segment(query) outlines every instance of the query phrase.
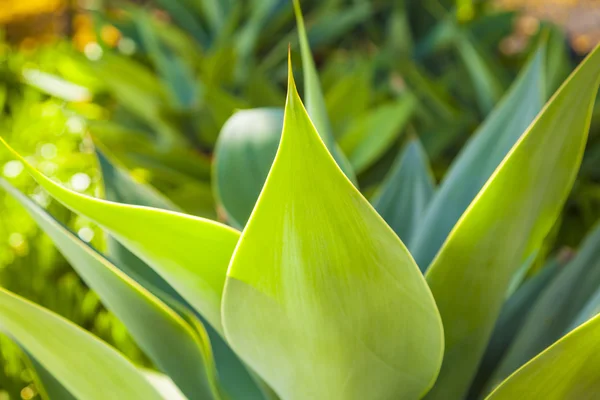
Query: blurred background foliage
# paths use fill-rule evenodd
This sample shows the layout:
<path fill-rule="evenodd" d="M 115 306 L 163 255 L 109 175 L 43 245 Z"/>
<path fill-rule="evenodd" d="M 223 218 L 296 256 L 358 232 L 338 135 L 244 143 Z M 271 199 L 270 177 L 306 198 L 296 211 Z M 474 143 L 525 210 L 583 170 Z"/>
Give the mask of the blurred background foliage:
<path fill-rule="evenodd" d="M 285 60 L 288 43 L 295 54 L 299 51 L 291 0 L 165 0 L 143 1 L 57 0 L 0 0 L 0 134 L 48 175 L 81 193 L 101 196 L 101 179 L 92 144 L 102 145 L 141 182 L 150 182 L 188 213 L 225 220 L 211 190 L 211 158 L 220 129 L 236 109 L 284 105 Z M 600 0 L 507 0 L 485 1 L 459 0 L 306 0 L 302 2 L 310 43 L 319 69 L 335 137 L 354 165 L 362 191 L 368 194 L 376 190 L 408 136 L 419 135 L 431 162 L 438 181 L 461 147 L 502 96 L 542 36 L 548 38 L 547 90 L 550 95 L 580 60 L 600 39 Z M 119 322 L 108 313 L 22 209 L 2 192 L 0 198 L 0 284 L 70 319 L 108 341 L 142 365 L 149 363 Z M 547 253 L 576 247 L 600 216 L 600 109 L 597 103 L 587 150 L 581 172 L 563 214 L 539 259 L 541 265 Z M 20 163 L 0 158 L 0 173 L 43 206 L 85 240 L 102 250 L 106 240 L 96 227 L 56 204 L 26 176 Z M 2 338 L 0 352 L 0 400 L 37 397 L 35 386 L 17 347 Z M 368 157 L 352 157 L 359 147 L 369 145 Z M 382 140 L 369 141 L 376 132 Z"/>

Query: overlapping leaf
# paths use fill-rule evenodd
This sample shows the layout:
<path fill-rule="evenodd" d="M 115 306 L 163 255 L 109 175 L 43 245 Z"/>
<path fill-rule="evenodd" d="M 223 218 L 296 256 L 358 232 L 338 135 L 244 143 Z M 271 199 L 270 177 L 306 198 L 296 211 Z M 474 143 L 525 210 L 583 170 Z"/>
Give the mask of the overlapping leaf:
<path fill-rule="evenodd" d="M 160 368 L 167 373 L 188 396 L 199 395 L 207 399 L 218 398 L 213 361 L 209 343 L 205 332 L 197 332 L 182 318 L 148 291 L 125 275 L 109 261 L 96 252 L 37 205 L 1 178 L 0 185 L 22 205 L 39 225 L 51 238 L 58 248 L 88 285 L 98 294 L 104 304 L 123 322 L 139 345 Z"/>
<path fill-rule="evenodd" d="M 283 124 L 283 110 L 275 108 L 261 108 L 239 111 L 230 118 L 221 130 L 215 151 L 213 186 L 219 201 L 227 215 L 229 222 L 240 228 L 245 225 L 257 200 L 275 156 L 281 135 L 281 131 Z"/>
<path fill-rule="evenodd" d="M 574 259 L 565 267 L 542 293 L 537 301 L 530 305 L 530 311 L 519 332 L 506 354 L 494 375 L 491 385 L 495 385 L 565 334 L 578 314 L 590 300 L 600 285 L 600 227 L 594 230 L 586 239 Z"/>
<path fill-rule="evenodd" d="M 435 304 L 420 272 L 402 243 L 339 169 L 319 137 L 300 100 L 290 71 L 283 132 L 278 152 L 258 202 L 244 231 L 229 268 L 223 300 L 223 318 L 227 340 L 240 356 L 269 383 L 283 399 L 327 398 L 333 400 L 407 398 L 419 398 L 432 385 L 438 370 L 443 346 L 441 325 Z"/>
<path fill-rule="evenodd" d="M 15 152 L 0 137 L 0 142 L 13 152 L 15 156 L 20 158 L 31 175 L 56 199 L 72 210 L 85 216 L 99 224 L 137 256 L 148 264 L 166 281 L 218 331 L 222 333 L 220 307 L 227 266 L 239 236 L 239 232 L 216 222 L 175 212 L 146 207 L 126 205 L 92 198 L 69 190 L 51 180 L 34 168 Z"/>
<path fill-rule="evenodd" d="M 460 399 L 466 392 L 475 373 L 499 312 L 512 277 L 527 256 L 538 248 L 554 223 L 573 184 L 585 147 L 593 106 L 600 78 L 600 49 L 595 49 L 563 85 L 509 153 L 455 227 L 426 275 L 428 282 L 440 311 L 444 325 L 446 352 L 440 375 L 428 399 Z"/>
<path fill-rule="evenodd" d="M 453 227 L 499 164 L 542 107 L 544 82 L 543 76 L 544 66 L 544 49 L 542 46 L 536 53 L 496 110 L 488 118 L 463 149 L 448 171 L 423 218 L 423 222 L 408 245 L 417 263 L 422 270 L 426 270 Z"/>
<path fill-rule="evenodd" d="M 104 400 L 114 398 L 131 399 L 142 398 L 152 400 L 161 400 L 163 399 L 130 362 L 114 349 L 94 336 L 59 316 L 1 288 L 0 289 L 0 330 L 11 337 L 46 369 L 63 384 L 65 388 L 77 398 L 93 400 Z"/>
<path fill-rule="evenodd" d="M 210 324 L 205 323 L 203 327 L 199 325 L 198 330 L 206 330 L 210 340 L 221 386 L 229 396 L 235 399 L 264 399 L 263 391 L 242 363 L 225 342 L 221 335 L 212 328 Z M 113 164 L 102 151 L 97 150 L 98 157 L 104 182 L 106 196 L 108 200 L 134 205 L 151 206 L 168 210 L 178 210 L 177 206 L 173 204 L 165 197 L 151 187 L 137 182 L 120 166 Z M 152 269 L 114 239 L 109 238 L 109 256 L 116 261 L 117 266 L 170 306 L 174 307 L 182 303 L 174 310 L 179 312 L 195 326 L 204 321 L 200 315 L 201 322 L 187 311 L 185 300 Z"/>
<path fill-rule="evenodd" d="M 394 164 L 382 186 L 371 201 L 377 211 L 397 234 L 403 242 L 408 242 L 421 220 L 422 216 L 432 197 L 435 189 L 435 183 L 429 167 L 427 157 L 418 139 L 412 138 Z"/>
<path fill-rule="evenodd" d="M 512 400 L 518 398 L 543 399 L 548 400 L 581 399 L 595 399 L 600 391 L 600 380 L 598 374 L 600 366 L 600 316 L 597 316 L 558 341 L 534 359 L 530 361 L 506 380 L 493 392 L 485 400 Z"/>

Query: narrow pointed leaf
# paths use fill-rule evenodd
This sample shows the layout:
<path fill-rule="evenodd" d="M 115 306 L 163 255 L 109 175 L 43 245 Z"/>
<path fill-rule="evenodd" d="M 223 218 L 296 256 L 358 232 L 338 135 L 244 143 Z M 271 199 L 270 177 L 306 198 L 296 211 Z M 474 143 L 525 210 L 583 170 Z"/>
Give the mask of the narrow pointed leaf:
<path fill-rule="evenodd" d="M 543 105 L 544 72 L 544 47 L 538 50 L 504 98 L 466 145 L 453 163 L 441 183 L 423 219 L 423 223 L 409 243 L 409 247 L 417 263 L 423 271 L 426 270 L 454 226 L 463 213 L 520 136 L 533 120 Z"/>
<path fill-rule="evenodd" d="M 115 314 L 125 325 L 136 341 L 157 366 L 167 373 L 188 396 L 195 394 L 207 399 L 216 398 L 215 372 L 210 351 L 210 345 L 205 338 L 197 333 L 176 313 L 145 289 L 128 277 L 112 264 L 57 221 L 40 207 L 2 179 L 0 179 L 0 186 L 18 201 L 27 211 L 45 233 L 49 235 L 57 247 L 90 288 L 96 292 L 105 306 Z"/>
<path fill-rule="evenodd" d="M 283 110 L 276 108 L 259 108 L 240 111 L 233 115 L 223 127 L 219 136 L 215 150 L 214 161 L 214 175 L 213 183 L 220 205 L 224 208 L 229 222 L 234 226 L 241 228 L 245 225 L 254 207 L 274 159 L 281 135 L 281 131 L 283 124 Z"/>
<path fill-rule="evenodd" d="M 302 14 L 299 0 L 293 0 L 299 38 L 303 69 L 305 94 L 306 98 L 306 108 L 313 122 L 323 141 L 344 173 L 351 181 L 356 182 L 356 179 L 352 165 L 338 146 L 335 141 L 327 111 L 325 100 L 314 61 L 311 52 Z"/>
<path fill-rule="evenodd" d="M 282 138 L 278 152 L 258 202 L 244 231 L 228 271 L 223 303 L 223 318 L 227 340 L 240 356 L 269 383 L 280 397 L 287 399 L 360 399 L 419 398 L 432 385 L 438 370 L 443 346 L 441 325 L 435 304 L 420 272 L 402 243 L 340 170 L 322 142 L 300 100 L 290 72 Z"/>
<path fill-rule="evenodd" d="M 413 138 L 399 156 L 379 191 L 372 201 L 373 206 L 396 233 L 403 242 L 409 241 L 415 229 L 419 224 L 426 208 L 435 190 L 435 184 L 425 152 L 418 139 Z"/>
<path fill-rule="evenodd" d="M 600 328 L 600 316 L 597 316 L 561 339 L 505 380 L 486 400 L 540 399 L 549 400 L 580 399 L 595 399 L 600 391 Z"/>
<path fill-rule="evenodd" d="M 116 261 L 117 266 L 151 292 L 162 300 L 194 325 L 203 323 L 199 330 L 205 330 L 209 338 L 221 386 L 232 399 L 242 399 L 247 400 L 264 398 L 263 391 L 240 360 L 233 352 L 218 332 L 198 314 L 199 322 L 194 315 L 189 315 L 188 304 L 180 295 L 151 268 L 117 241 L 109 237 L 109 256 Z M 176 211 L 178 207 L 152 187 L 135 181 L 124 169 L 114 163 L 101 151 L 97 149 L 98 158 L 104 182 L 106 196 L 108 200 L 135 205 L 147 206 Z"/>
<path fill-rule="evenodd" d="M 587 237 L 578 253 L 541 294 L 538 300 L 530 306 L 530 311 L 517 336 L 510 347 L 494 375 L 490 385 L 494 386 L 566 333 L 574 319 L 592 297 L 600 284 L 600 226 Z"/>
<path fill-rule="evenodd" d="M 114 166 L 105 153 L 106 150 L 101 150 L 96 146 L 96 153 L 103 179 L 106 199 L 119 203 L 146 206 L 168 210 L 179 211 L 178 207 L 152 187 L 138 184 L 121 168 Z M 124 246 L 112 237 L 108 236 L 107 240 L 108 254 L 116 266 L 155 295 L 159 297 L 165 294 L 177 300 L 181 299 L 180 295 L 154 270 L 138 258 Z"/>
<path fill-rule="evenodd" d="M 77 398 L 89 400 L 103 400 L 115 398 L 124 399 L 136 399 L 161 400 L 162 398 L 130 362 L 114 349 L 96 337 L 63 318 L 16 295 L 0 288 L 0 330 L 12 338 L 57 379 Z"/>
<path fill-rule="evenodd" d="M 441 313 L 444 325 L 446 351 L 441 373 L 428 399 L 455 399 L 464 396 L 475 373 L 514 274 L 528 255 L 538 248 L 556 220 L 571 188 L 581 162 L 600 76 L 600 53 L 598 49 L 589 55 L 553 97 L 540 114 L 511 150 L 455 227 L 434 261 L 426 276 Z"/>
<path fill-rule="evenodd" d="M 353 126 L 340 138 L 340 146 L 346 153 L 354 169 L 359 173 L 364 171 L 378 160 L 400 135 L 416 109 L 417 101 L 413 95 L 409 94 L 396 100 L 384 104 L 358 117 Z"/>
<path fill-rule="evenodd" d="M 152 208 L 115 203 L 86 196 L 65 188 L 45 176 L 9 147 L 1 137 L 0 142 L 22 161 L 27 170 L 50 195 L 72 210 L 87 217 L 100 225 L 129 249 L 133 253 L 148 264 L 164 279 L 218 331 L 222 332 L 220 309 L 221 298 L 228 264 L 239 237 L 238 231 L 213 221 L 180 213 Z"/>

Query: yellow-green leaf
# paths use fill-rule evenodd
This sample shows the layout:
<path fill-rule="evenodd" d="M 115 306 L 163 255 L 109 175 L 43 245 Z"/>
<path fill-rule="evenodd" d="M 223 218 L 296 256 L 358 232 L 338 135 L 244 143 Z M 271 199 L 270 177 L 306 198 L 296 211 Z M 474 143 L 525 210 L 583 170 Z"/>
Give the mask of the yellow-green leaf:
<path fill-rule="evenodd" d="M 303 66 L 304 82 L 306 101 L 306 107 L 309 114 L 323 141 L 344 173 L 351 181 L 356 182 L 356 178 L 351 164 L 335 141 L 330 122 L 316 67 L 312 56 L 301 10 L 299 0 L 294 0 L 294 9 L 296 17 Z"/>
<path fill-rule="evenodd" d="M 124 399 L 137 399 L 160 400 L 163 399 L 138 371 L 135 366 L 117 351 L 96 337 L 65 319 L 10 292 L 0 288 L 0 330 L 12 338 L 58 380 L 77 398 L 89 400 Z"/>
<path fill-rule="evenodd" d="M 439 308 L 444 325 L 446 349 L 441 373 L 428 399 L 461 399 L 473 378 L 503 302 L 512 277 L 529 254 L 539 247 L 555 221 L 572 186 L 580 164 L 587 137 L 593 105 L 600 77 L 600 50 L 596 49 L 577 69 L 553 97 L 511 150 L 456 225 L 433 263 L 426 276 Z"/>
<path fill-rule="evenodd" d="M 223 300 L 223 320 L 227 339 L 234 349 L 284 399 L 327 399 L 331 400 L 417 398 L 428 390 L 437 375 L 443 348 L 442 328 L 436 306 L 422 275 L 403 244 L 340 170 L 319 136 L 300 100 L 290 69 L 288 92 L 281 143 L 261 195 L 241 238 L 229 268 Z"/>
<path fill-rule="evenodd" d="M 217 331 L 222 332 L 220 309 L 222 293 L 228 264 L 239 237 L 238 231 L 213 221 L 180 213 L 146 207 L 121 204 L 93 198 L 68 190 L 45 176 L 9 147 L 1 137 L 0 141 L 24 163 L 26 169 L 50 195 L 70 209 L 87 217 L 100 225 L 129 249 L 133 253 L 148 264 L 207 320 Z"/>
<path fill-rule="evenodd" d="M 514 373 L 489 395 L 486 400 L 542 399 L 546 400 L 587 399 L 596 399 L 600 390 L 600 316 L 596 316 L 558 341 Z"/>
<path fill-rule="evenodd" d="M 27 211 L 45 233 L 49 235 L 57 247 L 89 287 L 97 293 L 104 305 L 122 321 L 136 341 L 157 366 L 167 373 L 188 396 L 199 395 L 206 399 L 217 398 L 216 377 L 210 346 L 204 330 L 198 332 L 174 311 L 147 290 L 127 276 L 108 260 L 99 254 L 33 202 L 0 177 L 0 186 L 18 201 Z"/>

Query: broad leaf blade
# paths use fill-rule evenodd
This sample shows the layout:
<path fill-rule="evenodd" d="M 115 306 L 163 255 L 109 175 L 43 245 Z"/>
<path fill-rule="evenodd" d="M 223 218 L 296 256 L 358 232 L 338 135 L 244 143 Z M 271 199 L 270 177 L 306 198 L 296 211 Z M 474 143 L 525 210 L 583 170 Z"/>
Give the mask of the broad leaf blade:
<path fill-rule="evenodd" d="M 496 110 L 492 113 L 463 149 L 443 179 L 423 219 L 423 223 L 409 243 L 409 248 L 421 270 L 426 270 L 441 246 L 456 223 L 496 168 L 542 107 L 544 82 L 543 76 L 544 64 L 544 50 L 542 46 L 526 67 Z"/>
<path fill-rule="evenodd" d="M 100 225 L 129 249 L 133 253 L 148 264 L 166 281 L 218 331 L 222 333 L 220 306 L 227 267 L 233 251 L 239 237 L 238 231 L 213 221 L 174 212 L 146 207 L 126 205 L 93 198 L 68 190 L 45 176 L 9 147 L 1 137 L 0 142 L 24 163 L 25 168 L 50 195 L 70 209 L 87 217 Z"/>
<path fill-rule="evenodd" d="M 600 52 L 597 48 L 577 69 L 554 96 L 509 153 L 454 228 L 427 274 L 427 280 L 436 300 L 443 320 L 446 343 L 446 352 L 440 376 L 428 398 L 454 399 L 462 397 L 468 389 L 493 328 L 512 277 L 527 256 L 540 246 L 556 219 L 573 184 L 583 153 L 600 76 Z"/>
<path fill-rule="evenodd" d="M 90 288 L 97 293 L 105 306 L 115 314 L 125 325 L 136 341 L 157 366 L 167 373 L 188 396 L 201 395 L 206 399 L 217 398 L 216 379 L 209 343 L 205 341 L 205 335 L 199 335 L 177 314 L 149 292 L 124 274 L 109 261 L 99 254 L 33 202 L 1 178 L 0 185 L 23 206 L 45 233 L 49 235 L 57 247 Z"/>
<path fill-rule="evenodd" d="M 213 183 L 218 200 L 225 211 L 229 222 L 236 227 L 244 227 L 258 198 L 276 154 L 283 124 L 283 110 L 275 108 L 259 108 L 240 111 L 233 115 L 222 128 L 215 150 L 214 163 L 214 175 Z"/>
<path fill-rule="evenodd" d="M 356 178 L 351 164 L 337 145 L 335 141 L 328 115 L 325 101 L 315 64 L 312 56 L 300 6 L 299 0 L 294 0 L 294 9 L 296 17 L 302 59 L 306 102 L 306 108 L 317 130 L 321 136 L 323 141 L 344 173 L 351 181 L 356 182 Z"/>
<path fill-rule="evenodd" d="M 419 226 L 422 216 L 432 197 L 435 189 L 435 183 L 431 173 L 427 156 L 418 139 L 412 138 L 395 162 L 388 176 L 375 196 L 372 201 L 373 206 L 396 233 L 403 242 L 408 242 L 417 226 Z"/>
<path fill-rule="evenodd" d="M 300 100 L 290 73 L 282 139 L 277 155 L 257 204 L 244 231 L 228 271 L 223 306 L 225 332 L 229 342 L 242 358 L 265 379 L 283 399 L 324 398 L 328 399 L 403 398 L 418 398 L 431 386 L 438 371 L 443 344 L 439 316 L 434 302 L 420 272 L 402 243 L 339 169 L 319 137 Z"/>
<path fill-rule="evenodd" d="M 114 349 L 94 336 L 59 316 L 1 288 L 0 289 L 0 330 L 10 336 L 57 379 L 77 398 L 93 400 L 104 400 L 112 398 L 132 399 L 139 398 L 158 400 L 163 399 L 130 362 Z"/>
<path fill-rule="evenodd" d="M 510 400 L 520 398 L 524 398 L 552 400 L 575 399 L 595 399 L 600 391 L 600 340 L 600 317 L 599 315 L 561 339 L 505 380 L 486 400 Z"/>

